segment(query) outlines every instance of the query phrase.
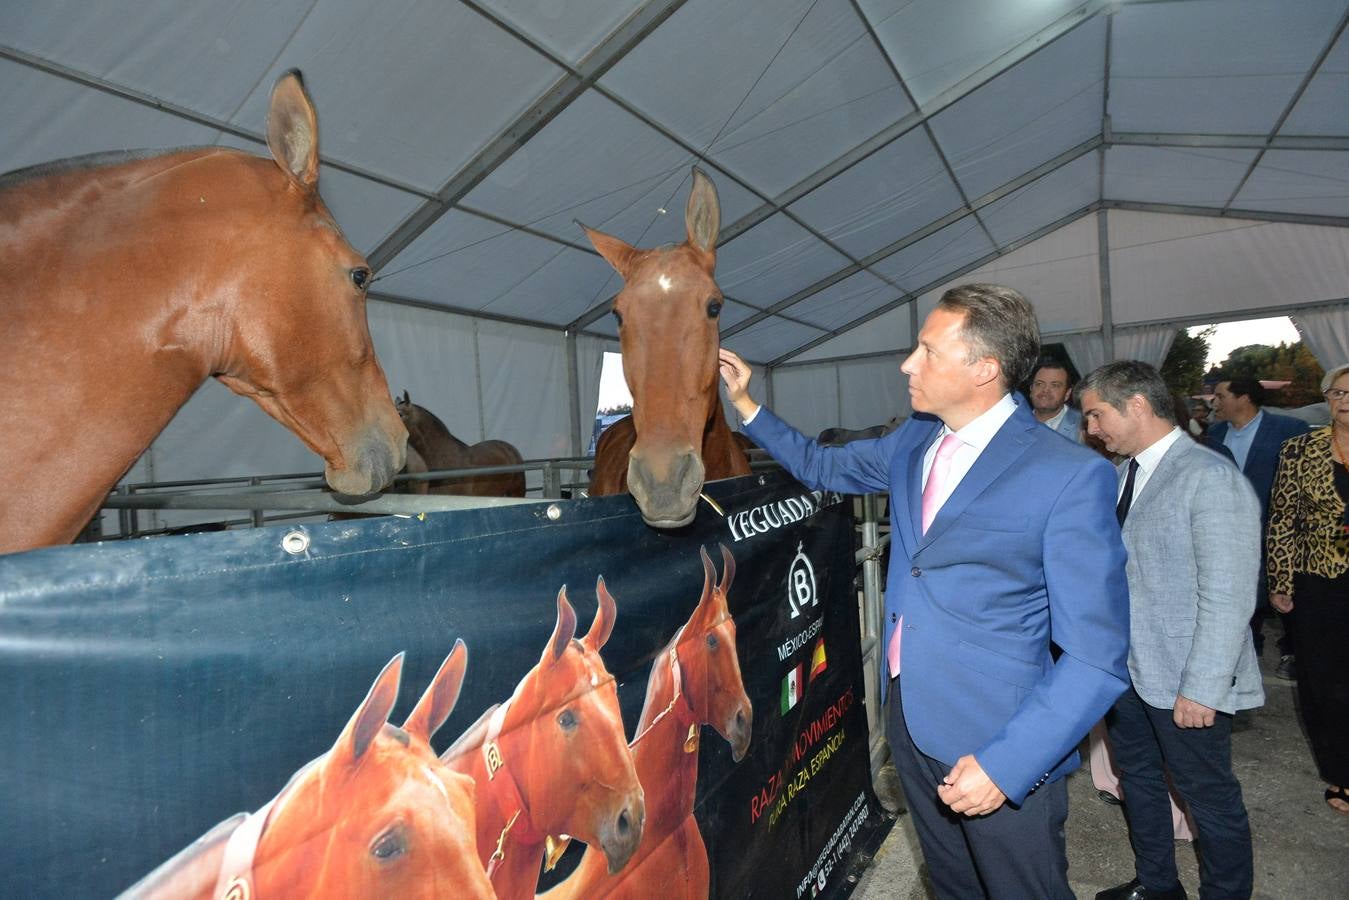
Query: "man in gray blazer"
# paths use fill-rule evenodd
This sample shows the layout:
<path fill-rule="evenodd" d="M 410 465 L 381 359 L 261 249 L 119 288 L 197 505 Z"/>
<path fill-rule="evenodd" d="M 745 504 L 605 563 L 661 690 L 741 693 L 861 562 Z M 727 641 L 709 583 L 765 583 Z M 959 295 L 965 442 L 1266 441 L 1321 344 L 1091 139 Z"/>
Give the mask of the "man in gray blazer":
<path fill-rule="evenodd" d="M 1264 694 L 1248 623 L 1254 604 L 1260 549 L 1260 504 L 1247 479 L 1227 460 L 1190 439 L 1176 424 L 1172 396 L 1157 371 L 1146 363 L 1127 361 L 1105 365 L 1082 380 L 1078 390 L 1089 432 L 1102 438 L 1109 449 L 1130 458 L 1119 466 L 1121 484 L 1117 513 L 1128 555 L 1126 571 L 1130 593 L 1131 641 L 1128 660 L 1131 685 L 1107 716 L 1136 862 L 1136 877 L 1128 883 L 1097 894 L 1097 900 L 1182 900 L 1187 896 L 1176 872 L 1166 772 L 1194 816 L 1201 861 L 1201 895 L 1206 898 L 1250 898 L 1253 876 L 1251 834 L 1239 784 L 1232 771 L 1230 739 L 1233 713 L 1262 705 Z"/>
<path fill-rule="evenodd" d="M 1029 381 L 1029 397 L 1034 415 L 1041 423 L 1076 442 L 1082 443 L 1081 426 L 1082 415 L 1068 404 L 1072 391 L 1071 375 L 1062 363 L 1051 357 L 1042 357 L 1036 364 Z"/>

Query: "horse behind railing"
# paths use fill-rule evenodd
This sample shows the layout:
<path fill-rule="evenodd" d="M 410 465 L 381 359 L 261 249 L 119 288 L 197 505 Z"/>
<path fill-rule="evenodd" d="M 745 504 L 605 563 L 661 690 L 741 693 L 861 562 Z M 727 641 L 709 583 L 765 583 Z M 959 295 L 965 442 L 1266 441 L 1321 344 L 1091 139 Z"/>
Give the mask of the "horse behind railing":
<path fill-rule="evenodd" d="M 598 441 L 590 495 L 599 496 L 630 491 L 646 522 L 656 528 L 674 528 L 691 522 L 704 481 L 749 474 L 748 457 L 733 438 L 722 411 L 718 389 L 719 316 L 723 297 L 714 277 L 720 211 L 715 186 L 696 168 L 686 211 L 687 240 L 682 244 L 642 250 L 601 232 L 585 229 L 596 250 L 623 276 L 624 286 L 614 299 L 613 312 L 618 323 L 625 378 L 633 398 L 632 415 L 613 424 Z"/>
<path fill-rule="evenodd" d="M 451 713 L 458 698 L 466 664 L 466 649 L 459 641 L 401 729 L 386 723 L 397 697 L 403 659 L 401 653 L 387 664 L 331 750 L 297 772 L 279 795 L 254 814 L 231 817 L 123 893 L 122 900 L 264 900 L 299 898 L 330 900 L 380 900 L 388 898 L 494 897 L 478 857 L 475 835 L 475 802 L 473 781 L 440 764 L 428 741 Z"/>
<path fill-rule="evenodd" d="M 524 458 L 512 444 L 501 440 L 490 439 L 471 445 L 456 438 L 439 418 L 423 407 L 412 403 L 406 390 L 396 402 L 396 409 L 409 434 L 409 447 L 419 455 L 426 468 L 421 471 L 432 471 L 521 464 Z M 526 492 L 526 480 L 523 472 L 477 475 L 433 480 L 429 483 L 427 493 L 449 495 L 523 497 Z"/>
<path fill-rule="evenodd" d="M 847 429 L 840 427 L 832 427 L 822 430 L 817 437 L 817 442 L 826 446 L 841 446 L 859 440 L 872 439 L 882 437 L 898 428 L 904 422 L 906 417 L 896 416 L 884 423 L 860 429 Z"/>
<path fill-rule="evenodd" d="M 0 486 L 0 553 L 71 541 L 97 511 L 105 496 L 206 378 L 214 375 L 236 393 L 249 397 L 325 459 L 327 483 L 342 493 L 363 494 L 380 489 L 404 463 L 406 432 L 396 414 L 366 326 L 365 300 L 372 273 L 365 259 L 348 243 L 318 194 L 317 118 L 297 71 L 282 75 L 273 89 L 266 127 L 271 160 L 225 147 L 97 155 L 41 165 L 0 177 L 0 258 L 21 270 L 0 282 L 0 457 L 5 461 Z"/>
<path fill-rule="evenodd" d="M 713 587 L 715 569 L 705 551 L 700 550 L 705 576 L 700 599 L 691 616 L 654 661 L 648 683 L 646 699 L 632 745 L 635 765 L 646 799 L 647 818 L 641 843 L 628 865 L 616 875 L 606 870 L 602 856 L 589 847 L 575 871 L 545 896 L 550 900 L 608 898 L 640 900 L 656 895 L 663 900 L 706 900 L 709 894 L 710 872 L 706 847 L 694 815 L 701 726 L 710 725 L 730 744 L 733 761 L 739 762 L 747 753 L 752 731 L 752 707 L 740 675 L 735 626 L 726 598 L 735 573 L 735 560 L 722 545 L 724 568 L 720 581 Z"/>
<path fill-rule="evenodd" d="M 593 624 L 583 639 L 574 639 L 578 619 L 562 588 L 557 597 L 557 621 L 538 664 L 525 675 L 510 698 L 469 729 L 441 756 L 452 769 L 471 776 L 478 787 L 477 836 L 480 859 L 498 896 L 506 900 L 534 897 L 544 855 L 564 835 L 573 836 L 598 850 L 610 872 L 621 870 L 641 842 L 645 817 L 643 794 L 624 732 L 615 682 L 598 653 L 612 633 L 617 607 L 600 578 L 597 585 L 599 605 Z"/>

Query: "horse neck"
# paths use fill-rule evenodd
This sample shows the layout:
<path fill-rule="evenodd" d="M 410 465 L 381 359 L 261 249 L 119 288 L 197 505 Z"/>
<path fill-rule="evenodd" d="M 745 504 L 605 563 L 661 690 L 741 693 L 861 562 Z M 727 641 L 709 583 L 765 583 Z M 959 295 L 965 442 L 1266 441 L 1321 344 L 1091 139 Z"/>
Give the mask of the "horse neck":
<path fill-rule="evenodd" d="M 218 307 L 200 302 L 154 259 L 186 251 L 197 236 L 189 227 L 144 229 L 134 215 L 112 212 L 123 194 L 184 160 L 177 154 L 116 167 L 105 173 L 70 171 L 18 183 L 7 190 L 0 220 L 0 257 L 33 261 L 31 278 L 0 285 L 0 332 L 5 360 L 0 369 L 0 396 L 5 397 L 6 427 L 0 430 L 0 453 L 13 477 L 0 513 L 0 553 L 72 540 L 107 493 L 212 371 L 223 338 L 216 324 Z M 108 272 L 137 271 L 137 280 L 106 278 Z M 107 227 L 93 228 L 99 218 L 111 220 Z M 43 264 L 65 257 L 69 265 Z"/>
<path fill-rule="evenodd" d="M 688 703 L 687 694 L 681 688 L 681 698 L 671 706 L 674 690 L 673 678 L 668 661 L 668 649 L 658 657 L 638 727 L 639 738 L 633 751 L 634 768 L 645 792 L 646 814 L 645 835 L 667 835 L 692 812 L 695 799 L 699 752 L 685 752 L 685 744 L 691 729 L 701 729 Z M 667 707 L 670 711 L 658 721 L 654 721 Z M 686 669 L 680 681 L 686 684 L 688 673 Z M 648 842 L 644 834 L 643 845 Z"/>
<path fill-rule="evenodd" d="M 502 748 L 505 765 L 494 777 L 489 777 L 483 757 L 482 743 L 464 752 L 467 757 L 451 767 L 473 778 L 476 788 L 476 837 L 480 862 L 486 867 L 509 820 L 509 814 L 504 810 L 511 803 L 504 775 L 510 775 L 520 790 L 523 771 L 521 754 L 513 748 Z M 490 881 L 499 898 L 533 897 L 537 882 L 539 866 L 544 854 L 544 842 L 524 839 L 522 823 L 519 819 L 503 841 L 504 855 Z M 520 731 L 516 724 L 503 724 L 500 735 L 510 735 Z M 528 722 L 517 710 L 506 718 Z M 528 812 L 522 809 L 521 816 L 527 818 Z"/>
<path fill-rule="evenodd" d="M 470 446 L 452 434 L 440 419 L 424 409 L 414 427 L 410 429 L 410 442 L 423 457 L 432 469 L 455 468 L 468 453 Z"/>

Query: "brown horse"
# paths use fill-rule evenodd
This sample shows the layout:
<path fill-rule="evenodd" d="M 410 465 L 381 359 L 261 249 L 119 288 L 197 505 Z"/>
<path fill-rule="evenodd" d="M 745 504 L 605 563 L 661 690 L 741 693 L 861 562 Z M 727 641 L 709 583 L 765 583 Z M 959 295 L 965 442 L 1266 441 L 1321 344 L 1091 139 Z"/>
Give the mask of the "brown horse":
<path fill-rule="evenodd" d="M 647 820 L 640 846 L 626 868 L 618 876 L 605 871 L 602 858 L 589 847 L 574 873 L 546 896 L 551 900 L 606 897 L 645 900 L 658 885 L 661 900 L 707 900 L 710 884 L 707 852 L 694 813 L 701 725 L 711 725 L 731 746 L 733 760 L 740 761 L 748 750 L 752 727 L 752 706 L 743 686 L 736 646 L 736 628 L 725 599 L 736 571 L 733 557 L 723 545 L 724 570 L 720 582 L 713 588 L 714 566 L 705 551 L 701 551 L 705 577 L 701 598 L 689 619 L 653 663 L 637 734 L 632 743 L 636 769 L 647 800 Z"/>
<path fill-rule="evenodd" d="M 478 858 L 474 824 L 474 787 L 470 778 L 452 772 L 439 762 L 428 741 L 453 710 L 462 684 L 467 653 L 459 640 L 401 730 L 385 721 L 397 698 L 403 654 L 388 663 L 331 750 L 296 773 L 280 794 L 256 813 L 227 820 L 133 886 L 122 897 L 138 900 L 238 900 L 278 898 L 349 898 L 458 897 L 489 898 L 494 896 Z"/>
<path fill-rule="evenodd" d="M 266 127 L 272 160 L 217 146 L 162 153 L 107 154 L 47 164 L 0 177 L 0 258 L 22 264 L 23 275 L 0 282 L 0 457 L 5 461 L 0 508 L 0 553 L 70 541 L 97 510 L 106 494 L 209 375 L 256 402 L 325 459 L 327 481 L 337 491 L 358 495 L 380 489 L 403 464 L 407 434 L 397 416 L 365 322 L 365 293 L 372 274 L 364 258 L 348 244 L 317 192 L 319 165 L 316 116 L 298 72 L 289 72 L 274 86 Z"/>
<path fill-rule="evenodd" d="M 687 240 L 682 244 L 642 250 L 601 232 L 584 228 L 593 245 L 624 279 L 624 286 L 614 300 L 613 311 L 618 323 L 625 378 L 633 398 L 633 414 L 608 428 L 598 441 L 590 494 L 598 496 L 630 491 L 646 522 L 656 528 L 680 527 L 692 521 L 704 480 L 749 474 L 746 454 L 734 441 L 722 411 L 718 391 L 719 316 L 723 297 L 713 277 L 720 215 L 716 190 L 708 177 L 695 168 L 686 214 Z"/>
<path fill-rule="evenodd" d="M 441 420 L 425 408 L 412 403 L 406 390 L 396 402 L 397 412 L 409 434 L 409 446 L 419 454 L 428 471 L 521 464 L 524 457 L 508 442 L 492 439 L 469 445 L 453 436 Z M 523 472 L 443 479 L 430 482 L 428 493 L 451 495 L 524 497 L 526 492 L 526 480 Z"/>
<path fill-rule="evenodd" d="M 600 850 L 611 873 L 623 868 L 641 841 L 645 816 L 643 794 L 625 737 L 615 682 L 598 653 L 612 632 L 617 609 L 601 578 L 597 586 L 599 609 L 585 638 L 574 640 L 577 618 L 563 588 L 557 596 L 557 623 L 538 664 L 524 677 L 509 700 L 493 709 L 441 756 L 452 769 L 472 776 L 478 790 L 477 835 L 479 855 L 499 898 L 533 898 L 542 862 L 554 836 L 571 835 Z"/>

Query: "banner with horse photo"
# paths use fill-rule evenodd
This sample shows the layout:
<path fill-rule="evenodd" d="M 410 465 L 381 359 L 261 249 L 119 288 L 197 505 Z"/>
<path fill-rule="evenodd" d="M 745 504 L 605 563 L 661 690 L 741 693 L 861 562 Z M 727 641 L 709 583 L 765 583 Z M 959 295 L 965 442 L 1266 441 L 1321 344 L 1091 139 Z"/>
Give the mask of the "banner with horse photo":
<path fill-rule="evenodd" d="M 58 548 L 0 557 L 0 721 L 7 739 L 0 775 L 0 897 L 382 898 L 387 897 L 803 897 L 847 895 L 857 853 L 887 827 L 871 792 L 854 576 L 852 504 L 774 473 L 712 483 L 692 525 L 668 532 L 648 528 L 627 496 L 600 499 Z"/>

